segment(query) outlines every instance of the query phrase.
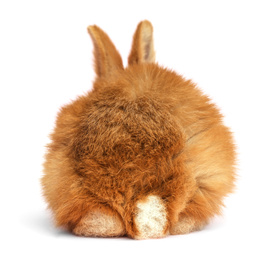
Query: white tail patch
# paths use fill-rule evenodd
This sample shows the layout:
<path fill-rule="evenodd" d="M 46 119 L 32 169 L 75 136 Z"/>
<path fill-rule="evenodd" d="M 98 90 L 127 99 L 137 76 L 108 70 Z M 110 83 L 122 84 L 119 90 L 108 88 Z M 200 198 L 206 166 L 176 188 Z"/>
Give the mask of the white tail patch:
<path fill-rule="evenodd" d="M 139 239 L 158 238 L 166 236 L 167 220 L 167 212 L 164 203 L 160 197 L 155 195 L 150 195 L 143 201 L 137 202 L 135 222 L 140 235 L 135 238 Z"/>

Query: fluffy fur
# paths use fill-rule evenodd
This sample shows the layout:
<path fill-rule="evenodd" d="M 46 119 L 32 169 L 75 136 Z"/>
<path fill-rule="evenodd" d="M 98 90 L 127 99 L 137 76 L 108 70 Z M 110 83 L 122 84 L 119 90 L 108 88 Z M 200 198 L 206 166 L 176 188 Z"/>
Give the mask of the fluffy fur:
<path fill-rule="evenodd" d="M 133 39 L 132 49 L 128 59 L 129 67 L 123 68 L 122 59 L 108 36 L 98 26 L 90 26 L 88 29 L 94 44 L 95 69 L 97 76 L 92 91 L 60 109 L 47 152 L 42 183 L 44 196 L 54 216 L 57 226 L 62 226 L 78 235 L 107 237 L 126 235 L 133 238 L 149 238 L 160 237 L 170 234 L 181 234 L 200 229 L 216 214 L 220 214 L 224 196 L 232 191 L 235 176 L 234 172 L 235 152 L 230 130 L 222 124 L 222 116 L 214 104 L 190 81 L 173 72 L 154 63 L 153 34 L 152 25 L 147 21 L 143 21 L 138 26 Z"/>

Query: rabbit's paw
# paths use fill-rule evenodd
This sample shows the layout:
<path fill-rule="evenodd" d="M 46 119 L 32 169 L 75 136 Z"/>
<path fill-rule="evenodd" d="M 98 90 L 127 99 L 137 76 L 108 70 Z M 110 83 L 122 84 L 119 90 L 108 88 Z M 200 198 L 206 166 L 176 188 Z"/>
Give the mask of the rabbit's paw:
<path fill-rule="evenodd" d="M 139 239 L 158 238 L 165 237 L 168 233 L 168 228 L 167 213 L 166 208 L 162 199 L 158 196 L 154 195 L 150 195 L 143 200 L 137 202 L 136 210 L 135 223 L 138 230 L 138 235 L 134 238 Z"/>
<path fill-rule="evenodd" d="M 176 235 L 185 234 L 202 229 L 207 223 L 207 221 L 197 221 L 191 217 L 190 218 L 186 217 L 181 217 L 177 223 L 170 229 L 170 234 L 172 235 Z"/>
<path fill-rule="evenodd" d="M 82 236 L 101 237 L 116 237 L 123 236 L 125 233 L 125 229 L 123 224 L 119 217 L 115 214 L 108 214 L 98 209 L 95 210 L 90 212 L 79 222 L 79 223 L 73 231 L 76 235 Z"/>

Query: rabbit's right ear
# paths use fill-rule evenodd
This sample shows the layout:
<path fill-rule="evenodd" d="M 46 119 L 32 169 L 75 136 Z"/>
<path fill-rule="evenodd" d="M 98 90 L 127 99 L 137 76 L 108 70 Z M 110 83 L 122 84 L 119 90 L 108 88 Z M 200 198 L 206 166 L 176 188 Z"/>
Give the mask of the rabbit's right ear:
<path fill-rule="evenodd" d="M 93 26 L 89 26 L 87 29 L 92 39 L 94 46 L 94 51 L 95 69 L 97 76 L 100 77 L 107 76 L 117 69 L 123 69 L 123 64 L 122 59 L 119 53 L 116 49 L 114 45 L 106 33 L 97 26 L 95 25 Z"/>
<path fill-rule="evenodd" d="M 133 37 L 133 41 L 131 50 L 130 54 L 128 58 L 128 63 L 129 65 L 141 63 L 151 63 L 155 62 L 155 54 L 153 40 L 153 29 L 152 25 L 149 21 L 145 20 L 138 24 L 137 28 Z"/>

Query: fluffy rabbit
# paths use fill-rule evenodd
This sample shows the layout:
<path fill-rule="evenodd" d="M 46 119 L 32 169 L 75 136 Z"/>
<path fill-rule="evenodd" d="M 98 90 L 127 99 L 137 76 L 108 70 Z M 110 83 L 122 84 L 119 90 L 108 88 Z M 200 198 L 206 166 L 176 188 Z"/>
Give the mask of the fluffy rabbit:
<path fill-rule="evenodd" d="M 138 26 L 133 38 L 132 48 L 128 60 L 128 67 L 124 69 L 121 57 L 106 33 L 96 26 L 89 26 L 88 30 L 94 45 L 95 71 L 97 76 L 91 91 L 62 108 L 58 115 L 55 128 L 52 134 L 44 165 L 44 174 L 42 178 L 43 194 L 54 216 L 57 226 L 64 227 L 77 235 L 101 237 L 127 236 L 136 239 L 160 238 L 172 234 L 182 234 L 201 229 L 215 214 L 220 214 L 224 197 L 232 191 L 235 178 L 234 168 L 235 156 L 233 140 L 230 131 L 222 124 L 222 116 L 214 104 L 190 80 L 186 80 L 175 72 L 161 67 L 155 63 L 155 54 L 153 46 L 153 29 L 150 21 L 142 21 Z"/>

